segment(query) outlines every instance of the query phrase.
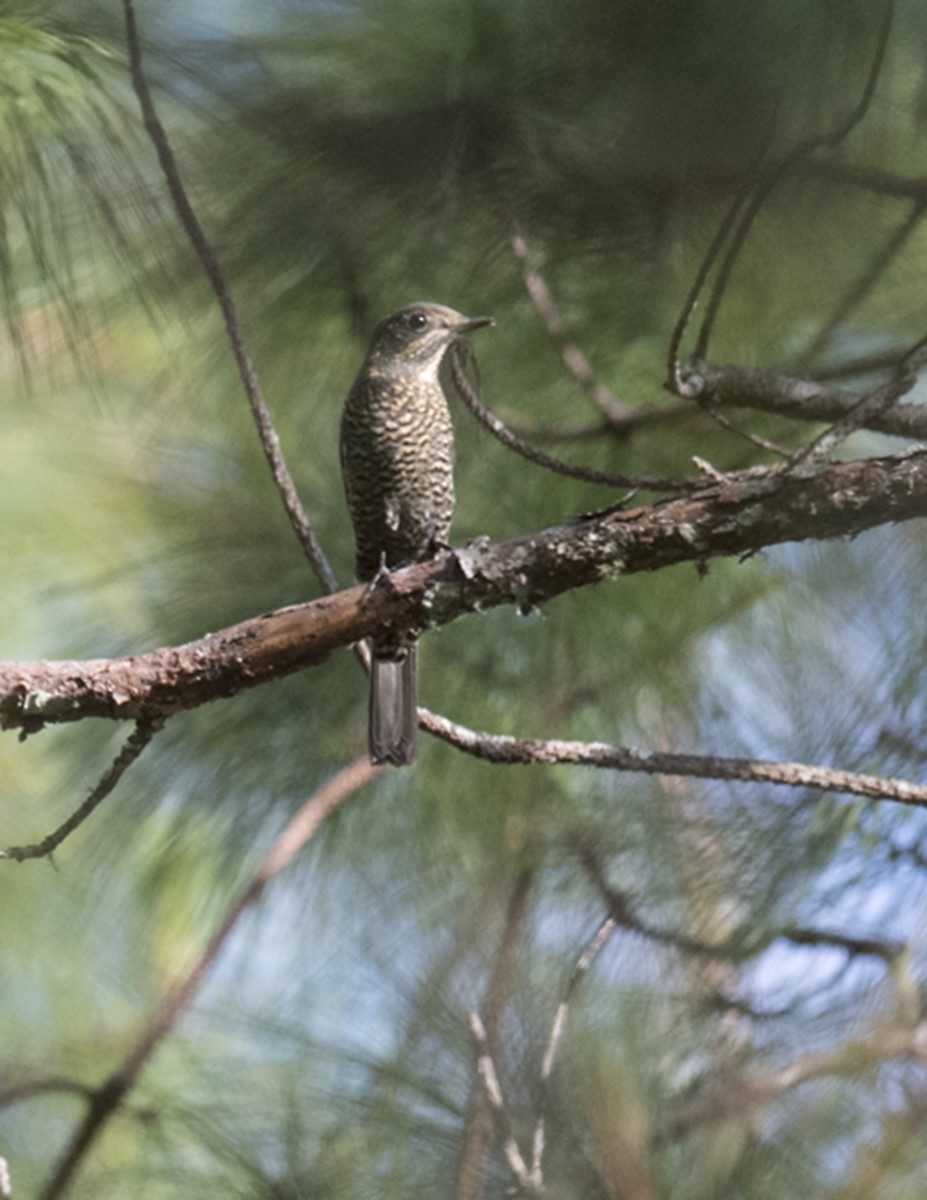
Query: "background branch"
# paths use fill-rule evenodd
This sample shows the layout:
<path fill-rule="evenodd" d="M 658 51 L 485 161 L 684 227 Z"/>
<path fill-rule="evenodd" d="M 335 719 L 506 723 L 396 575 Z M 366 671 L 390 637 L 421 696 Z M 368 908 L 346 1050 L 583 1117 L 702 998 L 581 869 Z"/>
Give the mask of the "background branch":
<path fill-rule="evenodd" d="M 19 861 L 50 856 L 68 835 L 81 825 L 113 790 L 126 771 L 136 760 L 155 735 L 163 726 L 163 720 L 153 715 L 141 717 L 121 750 L 90 794 L 65 822 L 39 843 L 0 848 L 0 857 Z"/>
<path fill-rule="evenodd" d="M 656 1140 L 659 1145 L 678 1140 L 704 1125 L 747 1116 L 752 1109 L 768 1105 L 784 1093 L 816 1079 L 832 1076 L 856 1078 L 864 1072 L 876 1069 L 890 1059 L 901 1058 L 927 1063 L 927 1021 L 908 1028 L 889 1027 L 875 1030 L 869 1037 L 850 1041 L 833 1049 L 803 1054 L 784 1066 L 747 1072 L 739 1078 L 729 1079 L 683 1107 Z"/>
<path fill-rule="evenodd" d="M 95 1089 L 84 1117 L 39 1196 L 39 1200 L 57 1200 L 68 1188 L 76 1170 L 105 1125 L 120 1107 L 143 1069 L 186 1011 L 205 979 L 209 970 L 243 913 L 257 901 L 272 878 L 286 867 L 311 838 L 327 816 L 376 775 L 378 769 L 371 766 L 365 756 L 341 770 L 307 800 L 277 839 L 267 855 L 228 910 L 211 938 L 191 967 L 166 996 L 159 1011 L 118 1067 Z"/>
<path fill-rule="evenodd" d="M 146 129 L 155 148 L 164 178 L 180 221 L 198 256 L 214 292 L 222 313 L 234 357 L 255 423 L 263 450 L 291 525 L 316 576 L 325 591 L 330 593 L 338 590 L 335 577 L 302 505 L 279 444 L 238 314 L 219 262 L 187 195 L 172 148 L 156 110 L 143 69 L 142 53 L 135 14 L 133 0 L 123 0 L 131 77 L 140 105 Z"/>
<path fill-rule="evenodd" d="M 761 180 L 732 233 L 713 286 L 697 338 L 693 356 L 696 361 L 706 358 L 713 328 L 735 264 L 754 222 L 773 191 L 797 166 L 818 150 L 838 147 L 864 118 L 871 104 L 882 68 L 894 15 L 894 0 L 888 0 L 884 8 L 874 54 L 863 90 L 858 101 L 844 119 L 830 132 L 805 139 L 790 150 L 779 163 L 769 168 Z M 695 286 L 687 299 L 673 339 L 673 344 L 677 349 L 689 314 L 693 311 L 699 290 Z M 696 283 L 703 282 L 724 238 L 720 230 L 710 248 Z M 724 231 L 731 227 L 740 204 L 739 198 L 721 225 Z M 674 383 L 679 371 L 673 368 L 678 356 L 670 348 L 670 383 Z"/>
<path fill-rule="evenodd" d="M 525 288 L 548 335 L 557 347 L 563 362 L 569 372 L 611 425 L 623 426 L 633 415 L 634 410 L 618 402 L 611 391 L 599 381 L 588 359 L 580 347 L 568 338 L 562 319 L 545 280 L 539 271 L 531 265 L 529 248 L 519 221 L 513 221 L 510 240 L 513 252 L 521 265 Z"/>
<path fill-rule="evenodd" d="M 719 404 L 755 409 L 800 420 L 831 423 L 841 420 L 858 404 L 860 398 L 857 394 L 813 380 L 757 368 L 702 362 L 693 369 L 691 378 L 697 377 L 697 391 Z M 905 438 L 921 440 L 927 438 L 927 406 L 907 403 L 864 416 L 864 426 L 875 431 Z M 861 364 L 863 370 L 891 367 L 901 355 L 897 354 L 890 358 L 880 357 L 877 362 Z"/>

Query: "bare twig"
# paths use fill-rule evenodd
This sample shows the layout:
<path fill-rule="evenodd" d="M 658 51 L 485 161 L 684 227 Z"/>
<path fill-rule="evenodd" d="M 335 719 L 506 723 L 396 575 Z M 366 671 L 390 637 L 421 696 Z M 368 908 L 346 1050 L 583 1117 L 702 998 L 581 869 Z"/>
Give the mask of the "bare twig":
<path fill-rule="evenodd" d="M 791 457 L 790 462 L 793 468 L 822 458 L 853 433 L 891 408 L 898 400 L 915 386 L 919 370 L 927 359 L 927 334 L 908 350 L 896 364 L 890 377 L 886 382 L 866 393 L 853 405 L 843 417 Z"/>
<path fill-rule="evenodd" d="M 543 1160 L 545 1145 L 545 1125 L 549 1093 L 549 1083 L 572 997 L 616 925 L 616 921 L 610 915 L 601 924 L 580 955 L 569 980 L 563 998 L 558 1006 L 542 1059 L 539 1075 L 538 1113 L 531 1141 L 531 1163 L 529 1168 L 518 1145 L 511 1116 L 506 1105 L 486 1030 L 478 1013 L 469 1014 L 469 1025 L 477 1050 L 477 1068 L 487 1102 L 497 1121 L 502 1135 L 504 1153 L 520 1191 L 528 1195 L 540 1196 L 544 1193 Z"/>
<path fill-rule="evenodd" d="M 284 459 L 269 411 L 263 397 L 257 373 L 247 345 L 241 323 L 217 257 L 192 206 L 182 182 L 175 156 L 156 110 L 144 72 L 133 0 L 123 0 L 131 76 L 143 115 L 145 127 L 155 148 L 164 177 L 180 221 L 196 252 L 212 287 L 221 310 L 237 367 L 257 429 L 263 450 L 292 527 L 317 578 L 325 591 L 334 592 L 337 588 L 335 577 L 299 499 L 294 482 Z"/>
<path fill-rule="evenodd" d="M 618 402 L 612 392 L 600 382 L 582 349 L 568 338 L 563 322 L 546 282 L 540 272 L 531 265 L 528 245 L 519 221 L 513 221 L 510 240 L 513 252 L 521 265 L 525 287 L 547 333 L 558 349 L 566 368 L 610 424 L 624 425 L 633 414 L 634 410 Z"/>
<path fill-rule="evenodd" d="M 891 779 L 806 764 L 660 752 L 644 752 L 603 743 L 521 738 L 474 731 L 420 707 L 419 714 L 421 726 L 442 740 L 473 756 L 492 763 L 510 765 L 566 763 L 647 774 L 770 783 L 775 785 L 828 792 L 843 792 L 915 806 L 927 806 L 927 786 Z"/>
<path fill-rule="evenodd" d="M 733 268 L 755 220 L 774 188 L 803 160 L 818 150 L 837 147 L 865 116 L 870 106 L 881 71 L 894 15 L 894 0 L 888 0 L 884 11 L 873 58 L 864 88 L 858 102 L 843 121 L 828 133 L 807 138 L 794 147 L 780 162 L 770 169 L 757 187 L 731 238 L 716 277 L 696 343 L 693 356 L 696 361 L 706 357 L 713 326 Z"/>
<path fill-rule="evenodd" d="M 865 301 L 923 219 L 927 208 L 927 196 L 914 201 L 907 216 L 882 247 L 878 249 L 859 279 L 848 292 L 832 315 L 798 359 L 799 367 L 813 361 L 827 348 L 836 332 L 844 323 L 853 311 Z"/>
<path fill-rule="evenodd" d="M 540 1087 L 538 1115 L 532 1140 L 531 1176 L 539 1182 L 543 1180 L 543 1156 L 545 1145 L 545 1126 L 549 1095 L 549 1083 L 562 1035 L 570 1003 L 577 988 L 616 927 L 616 920 L 610 915 L 603 920 L 577 960 L 563 997 L 557 1009 L 542 1062 L 539 1081 Z"/>
<path fill-rule="evenodd" d="M 529 1195 L 541 1195 L 544 1187 L 532 1176 L 517 1144 L 510 1115 L 505 1102 L 482 1020 L 475 1011 L 469 1014 L 469 1027 L 477 1049 L 477 1067 L 487 1101 L 501 1127 L 503 1138 L 503 1149 L 510 1168 L 520 1188 Z"/>
<path fill-rule="evenodd" d="M 786 459 L 790 455 L 787 450 L 766 438 L 741 428 L 729 418 L 715 408 L 710 402 L 703 400 L 699 404 L 711 417 L 717 424 L 735 436 L 750 443 L 758 448 Z"/>
<path fill-rule="evenodd" d="M 112 791 L 130 766 L 134 763 L 155 735 L 163 726 L 165 720 L 155 715 L 141 717 L 126 742 L 97 784 L 80 806 L 55 830 L 39 843 L 0 848 L 0 858 L 22 861 L 50 856 L 72 832 L 80 826 Z"/>
<path fill-rule="evenodd" d="M 514 979 L 536 868 L 532 865 L 519 872 L 508 901 L 504 927 L 483 1004 L 485 1042 L 492 1056 L 493 1048 L 498 1046 L 502 1019 L 514 988 Z M 464 1121 L 453 1195 L 455 1200 L 479 1200 L 483 1193 L 483 1183 L 486 1175 L 485 1164 L 489 1151 L 493 1127 L 481 1081 L 472 1091 Z"/>
<path fill-rule="evenodd" d="M 308 799 L 280 835 L 246 885 L 231 905 L 211 938 L 194 963 L 166 996 L 159 1010 L 119 1066 L 95 1089 L 86 1113 L 39 1196 L 39 1200 L 55 1200 L 64 1194 L 76 1170 L 105 1125 L 120 1107 L 142 1070 L 185 1012 L 204 981 L 211 966 L 244 912 L 258 900 L 270 880 L 286 867 L 311 838 L 326 817 L 375 776 L 377 771 L 364 756 L 342 769 Z"/>
<path fill-rule="evenodd" d="M 708 248 L 686 297 L 672 334 L 668 350 L 666 387 L 677 395 L 688 396 L 687 381 L 681 369 L 680 352 L 682 341 L 697 304 L 702 290 L 718 256 L 725 243 L 752 185 L 752 181 L 737 192 Z"/>
<path fill-rule="evenodd" d="M 677 478 L 666 478 L 619 475 L 565 462 L 531 446 L 511 431 L 498 416 L 487 408 L 466 375 L 466 355 L 471 354 L 468 343 L 459 343 L 450 350 L 451 374 L 454 385 L 461 399 L 473 415 L 502 445 L 535 465 L 562 475 L 612 487 L 664 491 L 684 490 L 692 482 Z"/>

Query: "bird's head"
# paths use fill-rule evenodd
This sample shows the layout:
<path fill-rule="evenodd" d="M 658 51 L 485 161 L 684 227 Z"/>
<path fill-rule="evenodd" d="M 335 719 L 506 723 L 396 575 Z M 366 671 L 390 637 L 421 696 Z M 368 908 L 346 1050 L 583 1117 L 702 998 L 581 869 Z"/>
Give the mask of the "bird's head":
<path fill-rule="evenodd" d="M 385 369 L 410 369 L 418 371 L 430 368 L 436 371 L 446 349 L 455 341 L 474 330 L 495 324 L 491 317 L 470 318 L 451 308 L 437 303 L 423 302 L 408 305 L 381 321 L 374 331 L 367 360 L 369 365 Z"/>

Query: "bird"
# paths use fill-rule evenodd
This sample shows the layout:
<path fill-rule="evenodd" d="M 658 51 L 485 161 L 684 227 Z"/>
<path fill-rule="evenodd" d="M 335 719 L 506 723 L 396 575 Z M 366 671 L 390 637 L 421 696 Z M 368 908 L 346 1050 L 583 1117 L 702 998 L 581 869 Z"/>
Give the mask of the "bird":
<path fill-rule="evenodd" d="M 347 504 L 354 532 L 356 578 L 374 588 L 391 569 L 427 560 L 448 544 L 454 504 L 454 442 L 451 418 L 439 376 L 440 363 L 449 347 L 470 332 L 494 324 L 492 317 L 470 317 L 442 304 L 421 301 L 399 309 L 376 325 L 365 359 L 346 399 L 340 426 L 340 461 Z M 414 635 L 383 633 L 373 638 L 368 719 L 368 751 L 372 764 L 408 765 L 415 759 L 417 727 L 417 647 Z"/>

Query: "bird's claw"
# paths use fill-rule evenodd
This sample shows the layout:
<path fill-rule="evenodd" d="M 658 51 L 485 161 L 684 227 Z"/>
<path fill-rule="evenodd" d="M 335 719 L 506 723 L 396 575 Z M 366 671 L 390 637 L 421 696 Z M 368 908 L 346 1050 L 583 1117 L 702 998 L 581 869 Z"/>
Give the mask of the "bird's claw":
<path fill-rule="evenodd" d="M 394 592 L 397 590 L 396 585 L 393 580 L 391 572 L 386 563 L 386 559 L 385 552 L 381 553 L 380 563 L 376 572 L 372 578 L 368 581 L 365 595 L 369 595 L 379 590 L 384 589 Z"/>

